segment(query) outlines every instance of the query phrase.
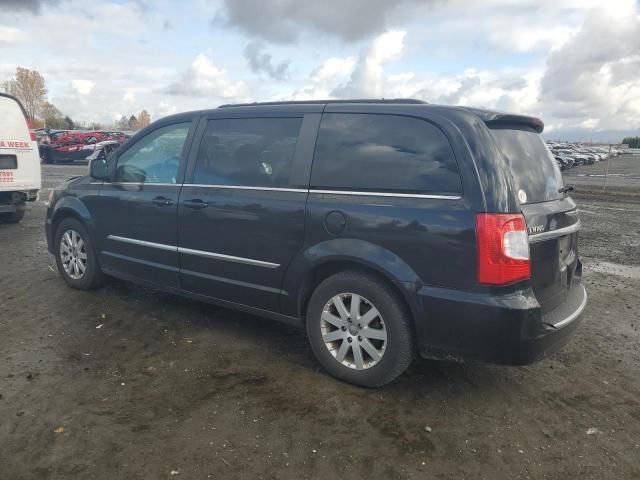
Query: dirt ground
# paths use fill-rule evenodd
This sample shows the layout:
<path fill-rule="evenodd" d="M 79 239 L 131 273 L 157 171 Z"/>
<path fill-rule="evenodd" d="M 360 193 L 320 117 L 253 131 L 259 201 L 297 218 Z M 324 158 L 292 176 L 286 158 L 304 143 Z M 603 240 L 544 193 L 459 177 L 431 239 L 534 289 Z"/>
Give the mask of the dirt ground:
<path fill-rule="evenodd" d="M 640 155 L 622 155 L 613 157 L 609 161 L 598 162 L 588 166 L 583 166 L 566 170 L 563 174 L 566 183 L 575 185 L 581 190 L 590 192 L 596 194 L 609 191 L 640 195 Z"/>
<path fill-rule="evenodd" d="M 589 298 L 585 322 L 565 350 L 538 364 L 522 368 L 416 361 L 405 375 L 383 389 L 367 390 L 340 383 L 320 370 L 301 332 L 270 321 L 115 281 L 99 291 L 81 292 L 67 288 L 54 269 L 43 239 L 44 202 L 31 205 L 23 224 L 0 226 L 0 479 L 112 479 L 121 478 L 232 479 L 426 478 L 447 479 L 639 479 L 640 467 L 640 199 L 626 196 L 587 196 L 575 193 L 582 211 L 581 249 Z M 43 172 L 45 201 L 48 188 L 87 167 L 47 166 Z"/>

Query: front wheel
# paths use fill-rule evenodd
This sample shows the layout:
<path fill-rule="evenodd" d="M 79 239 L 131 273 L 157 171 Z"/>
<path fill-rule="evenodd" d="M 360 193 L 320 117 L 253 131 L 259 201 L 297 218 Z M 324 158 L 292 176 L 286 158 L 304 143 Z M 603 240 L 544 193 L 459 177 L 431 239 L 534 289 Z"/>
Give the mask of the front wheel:
<path fill-rule="evenodd" d="M 67 284 L 74 288 L 86 290 L 98 287 L 103 283 L 104 277 L 100 269 L 92 241 L 87 231 L 81 222 L 73 218 L 67 218 L 62 221 L 57 228 L 54 240 L 55 256 L 58 269 L 61 275 Z"/>
<path fill-rule="evenodd" d="M 323 367 L 332 375 L 347 382 L 366 387 L 377 387 L 389 383 L 405 371 L 413 359 L 414 346 L 410 317 L 406 307 L 395 291 L 384 281 L 374 276 L 364 273 L 347 271 L 336 274 L 324 280 L 314 291 L 308 305 L 306 325 L 309 342 L 316 357 Z"/>

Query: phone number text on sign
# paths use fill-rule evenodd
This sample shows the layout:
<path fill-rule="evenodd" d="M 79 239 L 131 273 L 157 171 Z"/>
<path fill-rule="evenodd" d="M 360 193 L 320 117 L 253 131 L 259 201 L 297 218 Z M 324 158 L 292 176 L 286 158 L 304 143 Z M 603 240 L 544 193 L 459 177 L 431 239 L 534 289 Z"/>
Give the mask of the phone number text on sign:
<path fill-rule="evenodd" d="M 0 183 L 12 183 L 14 180 L 14 176 L 12 171 L 0 171 Z"/>

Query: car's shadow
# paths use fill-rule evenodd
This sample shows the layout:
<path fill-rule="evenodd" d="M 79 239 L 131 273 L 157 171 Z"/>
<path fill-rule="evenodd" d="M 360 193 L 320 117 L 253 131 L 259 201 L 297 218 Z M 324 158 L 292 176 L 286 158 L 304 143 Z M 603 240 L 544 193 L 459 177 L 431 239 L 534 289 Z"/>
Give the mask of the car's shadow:
<path fill-rule="evenodd" d="M 241 343 L 244 350 L 248 350 L 242 361 L 252 366 L 264 361 L 263 352 L 269 352 L 269 355 L 287 363 L 289 368 L 299 369 L 306 374 L 329 378 L 315 359 L 309 345 L 304 331 L 276 321 L 229 309 L 113 279 L 106 286 L 95 294 L 108 304 L 110 298 L 115 297 L 131 307 L 131 322 L 146 322 L 148 318 L 135 312 L 149 312 L 151 322 L 157 321 L 159 325 L 136 326 L 127 320 L 121 327 L 146 330 L 154 327 L 178 332 L 184 337 L 199 335 L 201 340 L 210 338 L 212 343 L 221 341 Z M 449 390 L 452 385 L 463 385 L 467 388 L 476 389 L 495 385 L 495 376 L 499 371 L 500 377 L 509 376 L 509 371 L 518 372 L 522 370 L 478 364 L 467 364 L 416 358 L 405 374 L 386 387 L 385 391 L 412 391 L 415 395 L 444 387 Z M 251 358 L 252 347 L 256 353 L 256 358 Z"/>

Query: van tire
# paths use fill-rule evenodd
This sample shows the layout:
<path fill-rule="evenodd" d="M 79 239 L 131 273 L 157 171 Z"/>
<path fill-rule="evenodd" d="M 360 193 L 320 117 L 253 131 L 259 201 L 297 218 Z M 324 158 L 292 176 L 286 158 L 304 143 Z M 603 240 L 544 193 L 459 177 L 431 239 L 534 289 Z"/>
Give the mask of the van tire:
<path fill-rule="evenodd" d="M 105 281 L 105 277 L 99 266 L 93 242 L 89 234 L 83 224 L 75 218 L 66 218 L 60 222 L 56 230 L 54 241 L 54 254 L 59 273 L 68 285 L 74 288 L 82 290 L 88 290 L 97 288 L 103 285 Z M 63 260 L 61 254 L 61 243 L 66 232 L 74 232 L 81 238 L 86 259 L 85 270 L 79 278 L 74 278 L 73 272 L 68 272 L 63 264 Z"/>
<path fill-rule="evenodd" d="M 16 212 L 6 213 L 0 213 L 0 220 L 5 223 L 9 223 L 14 224 L 19 223 L 24 217 L 26 209 L 25 206 L 17 206 Z"/>
<path fill-rule="evenodd" d="M 371 274 L 355 271 L 344 271 L 331 276 L 320 283 L 313 293 L 308 304 L 306 320 L 306 328 L 310 345 L 316 358 L 329 374 L 341 380 L 364 387 L 379 387 L 392 381 L 404 372 L 410 364 L 414 355 L 414 339 L 411 318 L 406 306 L 395 290 L 385 281 Z M 339 327 L 324 320 L 324 314 L 333 312 L 332 322 L 336 320 L 338 309 L 333 310 L 337 301 L 342 303 L 348 310 L 348 321 Z M 380 315 L 371 322 L 370 328 L 360 324 L 359 319 L 365 319 L 366 313 L 376 308 Z M 382 355 L 377 361 L 367 352 L 373 345 Z M 342 335 L 340 339 L 326 344 L 327 334 Z M 353 318 L 354 312 L 351 308 L 354 298 L 358 298 L 357 319 Z M 386 331 L 386 341 L 374 339 L 372 329 L 377 329 L 376 337 Z M 355 349 L 361 350 L 356 361 Z M 344 348 L 346 355 L 339 352 Z M 361 365 L 357 367 L 358 359 Z"/>

